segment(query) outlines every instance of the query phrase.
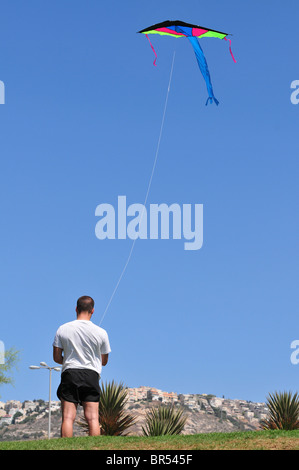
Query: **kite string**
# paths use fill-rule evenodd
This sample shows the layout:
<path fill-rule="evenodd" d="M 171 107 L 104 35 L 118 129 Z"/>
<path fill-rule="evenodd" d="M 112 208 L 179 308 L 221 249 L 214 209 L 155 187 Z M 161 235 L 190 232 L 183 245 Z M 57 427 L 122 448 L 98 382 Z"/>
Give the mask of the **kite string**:
<path fill-rule="evenodd" d="M 158 158 L 160 146 L 164 125 L 169 96 L 170 88 L 172 80 L 174 64 L 175 57 L 175 53 L 174 51 L 172 62 L 169 80 L 166 97 L 163 113 L 160 130 L 154 161 L 151 174 L 149 181 L 141 215 L 139 225 L 140 227 L 143 217 L 145 208 L 149 194 L 154 174 Z M 135 245 L 137 239 L 136 237 L 133 241 L 128 257 L 124 266 L 114 289 L 106 307 L 99 324 L 101 325 L 103 320 L 114 297 L 121 281 L 126 270 L 132 255 Z"/>

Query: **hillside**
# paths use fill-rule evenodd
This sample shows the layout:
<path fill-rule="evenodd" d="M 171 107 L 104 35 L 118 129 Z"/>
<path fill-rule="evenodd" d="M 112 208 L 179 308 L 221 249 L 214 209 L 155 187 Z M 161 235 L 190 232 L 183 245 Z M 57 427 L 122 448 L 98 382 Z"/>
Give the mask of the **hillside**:
<path fill-rule="evenodd" d="M 180 396 L 180 401 L 175 403 L 175 406 L 183 407 L 187 417 L 187 421 L 184 430 L 182 434 L 187 435 L 218 432 L 229 433 L 237 431 L 247 431 L 259 429 L 259 421 L 265 410 L 264 404 L 257 404 L 245 401 L 220 399 L 212 396 L 204 395 L 193 395 L 191 400 L 190 395 L 186 396 Z M 15 424 L 9 424 L 5 422 L 5 417 L 0 428 L 0 441 L 8 441 L 42 439 L 48 436 L 48 424 L 47 403 L 37 406 L 37 411 L 30 408 L 24 420 L 24 415 L 14 420 Z M 135 401 L 129 401 L 127 407 L 130 412 L 135 415 L 137 419 L 136 423 L 130 430 L 129 435 L 134 436 L 138 436 L 142 435 L 142 426 L 144 423 L 146 411 L 151 407 L 156 406 L 161 406 L 161 402 L 149 400 L 139 400 Z M 59 403 L 54 401 L 51 416 L 51 438 L 60 437 L 61 413 Z M 74 437 L 86 436 L 85 431 L 76 423 L 74 427 Z M 77 416 L 79 422 L 83 415 L 83 408 L 79 406 Z M 13 415 L 13 410 L 9 412 Z"/>

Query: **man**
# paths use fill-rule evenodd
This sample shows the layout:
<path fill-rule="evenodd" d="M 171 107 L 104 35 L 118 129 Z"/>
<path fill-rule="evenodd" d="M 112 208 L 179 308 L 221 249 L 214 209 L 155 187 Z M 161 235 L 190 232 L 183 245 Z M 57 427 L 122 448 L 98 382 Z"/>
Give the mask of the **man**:
<path fill-rule="evenodd" d="M 83 405 L 84 415 L 88 425 L 90 437 L 100 435 L 99 414 L 99 405 L 100 391 L 99 382 L 102 366 L 106 365 L 108 361 L 108 356 L 111 351 L 108 336 L 106 331 L 93 323 L 91 319 L 94 312 L 94 300 L 88 296 L 83 296 L 78 299 L 76 309 L 77 319 L 64 324 L 58 328 L 53 344 L 53 360 L 62 366 L 61 382 L 57 390 L 57 395 L 61 402 L 62 410 L 62 416 L 61 437 L 72 437 L 73 433 L 73 426 L 76 416 L 77 408 L 78 404 Z"/>

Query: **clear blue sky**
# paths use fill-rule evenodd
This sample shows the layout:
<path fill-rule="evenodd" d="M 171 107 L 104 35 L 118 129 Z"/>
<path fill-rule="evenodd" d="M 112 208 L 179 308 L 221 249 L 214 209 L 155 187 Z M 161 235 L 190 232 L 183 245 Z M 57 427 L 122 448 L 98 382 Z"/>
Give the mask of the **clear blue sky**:
<path fill-rule="evenodd" d="M 130 250 L 131 240 L 98 240 L 95 236 L 95 207 L 102 202 L 116 205 L 118 195 L 126 195 L 129 204 L 143 202 L 155 154 L 172 59 L 176 50 L 174 70 L 160 152 L 148 203 L 204 204 L 204 245 L 200 251 L 184 251 L 182 240 L 138 240 L 131 261 L 102 325 L 108 331 L 112 350 L 109 365 L 103 369 L 103 380 L 123 381 L 129 387 L 147 385 L 180 393 L 205 393 L 262 402 L 270 391 L 298 389 L 299 367 L 290 363 L 290 342 L 299 338 L 298 319 L 298 119 L 299 107 L 290 103 L 290 83 L 299 78 L 297 1 L 290 0 L 239 1 L 235 0 L 183 1 L 173 0 L 142 2 L 136 0 L 103 2 L 54 0 L 45 2 L 1 1 L 0 30 L 0 78 L 6 86 L 6 104 L 0 106 L 1 203 L 1 307 L 0 340 L 22 351 L 14 385 L 0 387 L 1 400 L 48 398 L 48 373 L 28 370 L 29 365 L 45 361 L 52 365 L 52 340 L 59 325 L 75 318 L 75 302 L 80 295 L 91 295 L 96 301 L 95 323 L 99 322 Z M 215 94 L 221 105 L 205 107 L 207 90 L 188 41 L 156 36 L 151 37 L 158 56 L 157 67 L 153 66 L 154 55 L 145 37 L 135 32 L 166 19 L 178 19 L 234 34 L 232 45 L 237 64 L 232 62 L 227 42 L 209 38 L 201 41 L 210 69 Z M 52 399 L 56 398 L 59 374 L 54 373 Z"/>

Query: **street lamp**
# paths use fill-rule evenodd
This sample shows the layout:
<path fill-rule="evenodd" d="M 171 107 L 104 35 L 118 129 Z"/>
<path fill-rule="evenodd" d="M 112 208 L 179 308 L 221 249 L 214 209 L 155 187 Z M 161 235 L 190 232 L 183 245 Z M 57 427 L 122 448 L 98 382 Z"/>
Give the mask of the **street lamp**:
<path fill-rule="evenodd" d="M 49 413 L 48 432 L 48 437 L 50 440 L 51 428 L 51 376 L 52 370 L 54 370 L 58 372 L 60 372 L 61 368 L 59 367 L 52 367 L 48 366 L 45 362 L 40 362 L 40 366 L 35 366 L 33 365 L 28 368 L 35 370 L 38 369 L 48 369 L 49 371 Z"/>

